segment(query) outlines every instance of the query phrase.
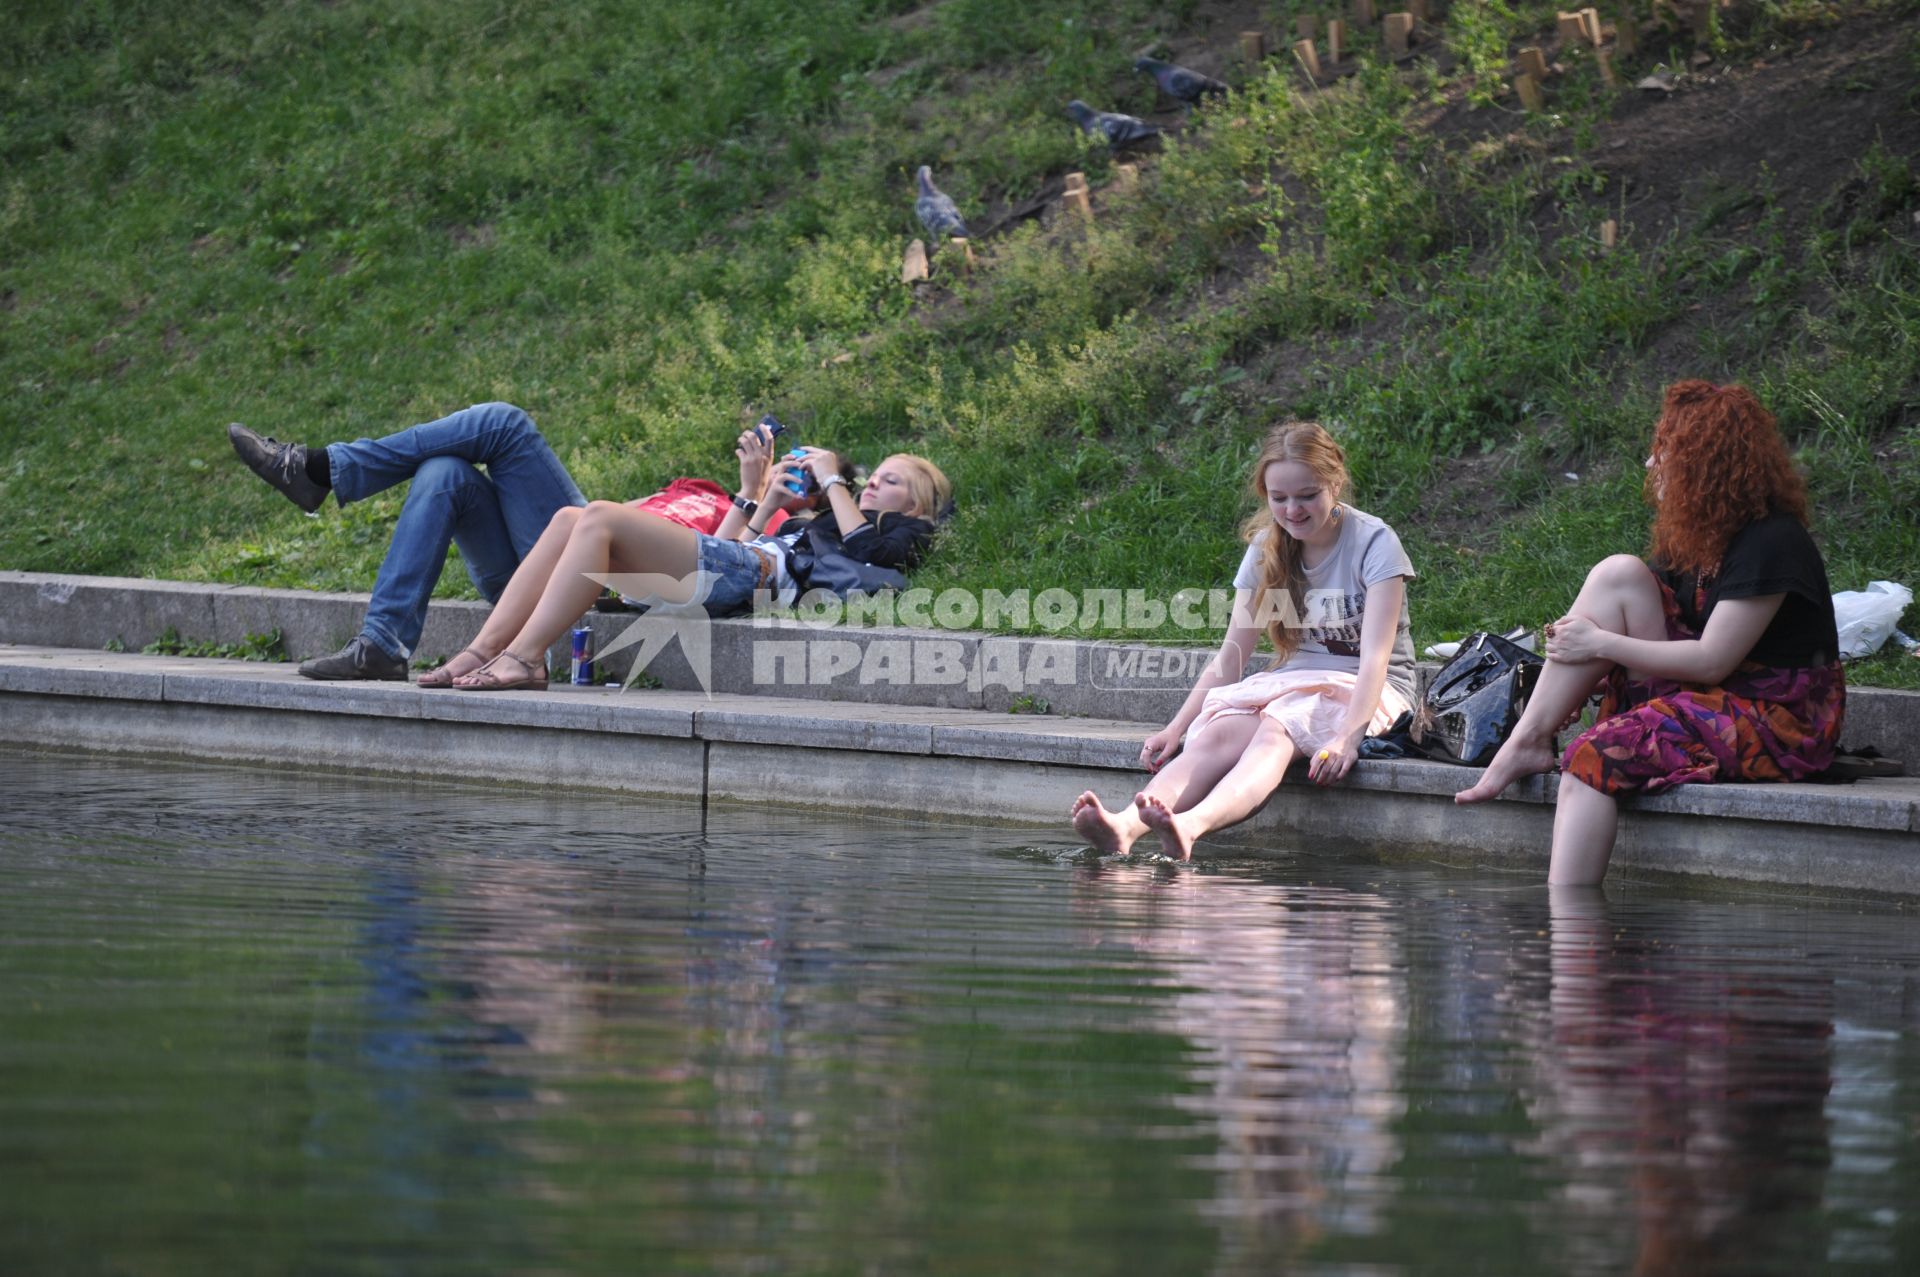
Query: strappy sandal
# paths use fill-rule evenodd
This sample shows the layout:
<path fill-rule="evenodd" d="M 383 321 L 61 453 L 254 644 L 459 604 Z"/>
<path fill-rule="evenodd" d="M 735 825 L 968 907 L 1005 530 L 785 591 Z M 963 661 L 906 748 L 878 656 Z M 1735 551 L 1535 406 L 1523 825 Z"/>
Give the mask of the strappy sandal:
<path fill-rule="evenodd" d="M 457 690 L 498 691 L 513 690 L 545 690 L 549 684 L 544 665 L 537 665 L 518 656 L 509 650 L 504 650 L 478 670 L 457 678 L 470 681 L 456 681 L 451 685 Z M 496 668 L 509 661 L 521 671 L 521 677 L 512 677 Z"/>
<path fill-rule="evenodd" d="M 448 688 L 454 686 L 454 679 L 476 672 L 487 664 L 489 658 L 473 647 L 467 647 L 435 669 L 423 672 L 414 682 L 417 688 Z M 455 660 L 468 655 L 475 657 L 481 664 L 470 670 L 454 673 L 449 670 Z"/>

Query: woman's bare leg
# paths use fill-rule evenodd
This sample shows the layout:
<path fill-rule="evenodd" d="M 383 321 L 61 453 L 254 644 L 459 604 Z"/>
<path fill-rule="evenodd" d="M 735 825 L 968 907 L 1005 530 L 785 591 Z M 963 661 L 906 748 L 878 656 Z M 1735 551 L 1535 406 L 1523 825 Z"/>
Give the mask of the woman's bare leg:
<path fill-rule="evenodd" d="M 698 555 L 698 534 L 685 527 L 617 503 L 593 502 L 584 509 L 550 572 L 547 583 L 521 629 L 501 648 L 534 669 L 544 664 L 546 649 L 591 606 L 604 588 L 600 580 L 617 566 L 634 578 L 622 585 L 628 594 L 652 594 L 674 603 L 691 600 Z"/>
<path fill-rule="evenodd" d="M 1456 803 L 1467 804 L 1492 799 L 1522 777 L 1551 770 L 1555 764 L 1551 737 L 1578 709 L 1613 666 L 1612 661 L 1596 660 L 1574 664 L 1548 661 L 1538 678 L 1522 717 L 1476 784 L 1456 794 Z M 1665 640 L 1666 630 L 1659 585 L 1644 562 L 1630 555 L 1615 555 L 1601 561 L 1591 570 L 1569 613 L 1585 617 L 1603 629 L 1637 638 Z"/>
<path fill-rule="evenodd" d="M 1258 713 L 1230 715 L 1214 719 L 1205 729 L 1197 742 L 1192 765 L 1184 774 L 1166 775 L 1166 783 L 1160 787 L 1150 786 L 1144 791 L 1160 798 L 1175 797 L 1170 809 L 1177 813 L 1186 812 L 1208 797 L 1219 783 L 1237 766 L 1265 720 Z"/>
<path fill-rule="evenodd" d="M 679 524 L 612 502 L 593 502 L 586 508 L 554 567 L 548 585 L 520 633 L 507 646 L 517 657 L 543 661 L 545 651 L 586 611 L 605 588 L 599 579 L 617 569 L 635 578 L 623 585 L 623 592 L 634 596 L 655 595 L 672 604 L 691 600 L 698 557 L 698 534 Z"/>
<path fill-rule="evenodd" d="M 1232 715 L 1215 719 L 1151 780 L 1141 793 L 1154 795 L 1159 802 L 1174 801 L 1176 810 L 1186 810 L 1203 797 L 1239 761 L 1261 720 L 1255 715 Z M 1118 812 L 1105 809 L 1091 789 L 1077 799 L 1069 815 L 1076 831 L 1104 854 L 1124 853 L 1148 828 L 1140 818 L 1137 802 L 1126 802 Z"/>
<path fill-rule="evenodd" d="M 1146 791 L 1135 798 L 1140 820 L 1159 835 L 1165 853 L 1174 858 L 1189 860 L 1194 842 L 1206 833 L 1244 820 L 1263 804 L 1281 782 L 1297 751 L 1290 735 L 1277 722 L 1262 717 L 1236 764 L 1212 787 L 1205 797 L 1183 812 L 1172 811 L 1158 796 Z"/>
<path fill-rule="evenodd" d="M 470 647 L 484 659 L 491 659 L 521 631 L 546 588 L 556 565 L 583 513 L 583 507 L 567 506 L 558 510 L 514 573 Z"/>
<path fill-rule="evenodd" d="M 1559 782 L 1548 883 L 1552 887 L 1597 886 L 1605 877 L 1617 831 L 1618 805 L 1615 797 L 1593 788 L 1571 776 L 1562 776 Z"/>

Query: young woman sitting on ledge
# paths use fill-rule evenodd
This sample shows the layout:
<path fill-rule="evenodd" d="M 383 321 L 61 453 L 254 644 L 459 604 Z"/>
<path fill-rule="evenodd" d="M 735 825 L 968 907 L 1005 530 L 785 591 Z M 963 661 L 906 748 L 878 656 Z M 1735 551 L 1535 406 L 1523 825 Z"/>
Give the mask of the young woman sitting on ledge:
<path fill-rule="evenodd" d="M 559 511 L 507 586 L 472 645 L 418 683 L 484 692 L 546 686 L 546 650 L 596 601 L 608 576 L 619 575 L 621 591 L 657 606 L 701 606 L 712 612 L 746 607 L 759 589 L 786 603 L 810 586 L 811 568 L 830 553 L 875 568 L 908 571 L 923 558 L 950 498 L 950 483 L 933 463 L 905 453 L 889 457 L 875 469 L 855 499 L 838 455 L 815 447 L 773 463 L 763 433 L 750 429 L 738 439 L 742 492 L 766 491 L 761 502 L 741 501 L 712 536 L 628 506 L 605 501 Z M 763 531 L 776 513 L 805 510 L 818 502 L 820 509 L 812 518 L 790 518 L 776 536 Z M 818 494 L 805 491 L 809 475 Z"/>
<path fill-rule="evenodd" d="M 1351 769 L 1364 736 L 1383 730 L 1412 705 L 1414 665 L 1404 585 L 1415 573 L 1395 533 L 1386 523 L 1339 501 L 1348 481 L 1343 451 L 1317 424 L 1299 423 L 1275 428 L 1255 462 L 1249 486 L 1264 506 L 1242 528 L 1249 544 L 1235 577 L 1236 597 L 1226 639 L 1173 720 L 1144 743 L 1140 760 L 1157 775 L 1117 812 L 1105 809 L 1091 790 L 1080 796 L 1069 814 L 1076 831 L 1102 852 L 1122 853 L 1151 828 L 1168 855 L 1186 860 L 1199 836 L 1247 818 L 1268 799 L 1295 758 L 1310 757 L 1309 778 L 1321 786 L 1336 783 Z M 1276 653 L 1274 667 L 1240 679 L 1263 622 Z"/>
<path fill-rule="evenodd" d="M 1617 796 L 1705 781 L 1798 781 L 1831 765 L 1844 716 L 1844 688 L 1831 595 L 1822 557 L 1807 529 L 1806 493 L 1772 418 L 1747 388 L 1692 380 L 1669 386 L 1647 465 L 1646 492 L 1654 510 L 1651 564 L 1629 555 L 1609 556 L 1593 568 L 1568 614 L 1545 628 L 1547 663 L 1521 719 L 1478 783 L 1455 796 L 1460 804 L 1490 800 L 1523 776 L 1553 770 L 1552 737 L 1604 679 L 1604 693 L 1595 726 L 1575 738 L 1562 757 L 1548 881 L 1555 885 L 1597 885 L 1606 873 L 1617 830 Z"/>

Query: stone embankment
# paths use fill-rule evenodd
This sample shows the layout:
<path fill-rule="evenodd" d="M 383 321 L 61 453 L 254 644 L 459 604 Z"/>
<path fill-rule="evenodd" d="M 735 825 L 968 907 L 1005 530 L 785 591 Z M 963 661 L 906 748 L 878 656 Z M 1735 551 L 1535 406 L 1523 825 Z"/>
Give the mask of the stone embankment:
<path fill-rule="evenodd" d="M 1162 651 L 1138 646 L 891 629 L 823 631 L 793 624 L 715 623 L 710 630 L 710 695 L 677 645 L 647 666 L 667 688 L 566 687 L 488 696 L 390 683 L 312 684 L 286 665 L 142 655 L 101 649 L 142 646 L 169 628 L 190 639 L 227 642 L 277 627 L 296 656 L 331 651 L 355 630 L 365 597 L 0 572 L 0 736 L 16 744 L 676 795 L 696 801 L 771 802 L 1034 825 L 1066 841 L 1066 806 L 1085 788 L 1117 801 L 1138 785 L 1142 722 L 1165 719 L 1191 675 L 1130 654 Z M 1627 804 L 1616 865 L 1828 890 L 1920 893 L 1920 781 L 1899 778 L 1843 785 L 1701 786 Z M 1443 763 L 1366 761 L 1332 791 L 1291 779 L 1257 817 L 1218 840 L 1218 847 L 1281 853 L 1305 845 L 1534 869 L 1545 866 L 1554 780 L 1537 777 L 1482 808 L 1456 809 L 1450 796 L 1475 774 Z M 1920 721 L 1920 693 L 1856 691 L 1851 698 L 1849 738 L 1913 759 Z M 436 604 L 422 651 L 456 651 L 473 635 L 483 611 L 475 604 Z M 634 618 L 595 617 L 604 643 Z"/>

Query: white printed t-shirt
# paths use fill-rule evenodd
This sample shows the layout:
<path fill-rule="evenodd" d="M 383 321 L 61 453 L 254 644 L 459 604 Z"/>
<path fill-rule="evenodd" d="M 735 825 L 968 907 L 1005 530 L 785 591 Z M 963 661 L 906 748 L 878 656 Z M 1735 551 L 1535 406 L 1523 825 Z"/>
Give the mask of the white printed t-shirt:
<path fill-rule="evenodd" d="M 1395 576 L 1411 579 L 1417 575 L 1394 530 L 1379 518 L 1342 504 L 1338 539 L 1318 565 L 1305 569 L 1307 596 L 1301 619 L 1306 625 L 1301 644 L 1285 663 L 1288 669 L 1358 672 L 1367 587 Z M 1403 598 L 1388 665 L 1387 683 L 1410 701 L 1414 699 L 1415 667 L 1408 610 Z M 1260 617 L 1261 558 L 1268 535 L 1287 535 L 1270 527 L 1257 534 L 1246 550 L 1232 584 L 1254 594 L 1254 615 Z M 1282 618 L 1289 616 L 1285 600 L 1274 600 Z"/>

